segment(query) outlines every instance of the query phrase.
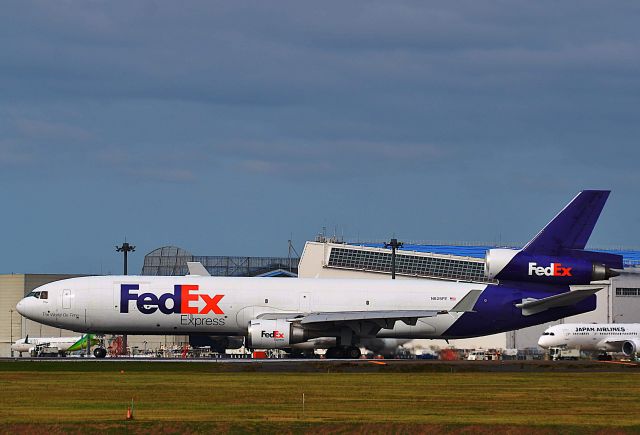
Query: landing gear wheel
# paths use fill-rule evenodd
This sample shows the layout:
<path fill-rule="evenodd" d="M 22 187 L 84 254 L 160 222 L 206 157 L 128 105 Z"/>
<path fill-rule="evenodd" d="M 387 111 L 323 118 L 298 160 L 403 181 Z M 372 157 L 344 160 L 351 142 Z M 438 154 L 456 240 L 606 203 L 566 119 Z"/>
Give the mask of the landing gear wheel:
<path fill-rule="evenodd" d="M 350 346 L 346 348 L 344 353 L 346 358 L 355 359 L 359 359 L 361 355 L 361 352 L 359 348 L 355 346 Z"/>
<path fill-rule="evenodd" d="M 107 354 L 107 352 L 105 348 L 99 347 L 95 349 L 94 350 L 94 356 L 97 358 L 105 358 Z"/>

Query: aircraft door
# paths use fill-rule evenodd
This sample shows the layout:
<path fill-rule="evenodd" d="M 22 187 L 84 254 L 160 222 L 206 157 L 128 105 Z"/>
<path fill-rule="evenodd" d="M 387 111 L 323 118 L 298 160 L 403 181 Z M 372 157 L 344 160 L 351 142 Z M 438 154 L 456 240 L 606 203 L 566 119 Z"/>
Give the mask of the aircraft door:
<path fill-rule="evenodd" d="M 571 332 L 572 331 L 568 328 L 562 328 L 562 334 L 563 342 L 566 346 L 568 343 L 570 338 Z"/>
<path fill-rule="evenodd" d="M 299 311 L 303 313 L 307 313 L 311 312 L 310 307 L 311 297 L 311 293 L 305 292 L 306 293 L 301 293 L 299 299 Z"/>
<path fill-rule="evenodd" d="M 65 289 L 62 293 L 62 308 L 65 309 L 70 309 L 71 307 L 71 290 Z"/>

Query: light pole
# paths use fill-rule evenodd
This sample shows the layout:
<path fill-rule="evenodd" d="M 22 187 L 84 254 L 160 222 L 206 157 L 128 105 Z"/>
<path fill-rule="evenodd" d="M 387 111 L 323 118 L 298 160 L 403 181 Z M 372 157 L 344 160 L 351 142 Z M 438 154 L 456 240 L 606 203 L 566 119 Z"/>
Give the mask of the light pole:
<path fill-rule="evenodd" d="M 12 322 L 13 309 L 10 309 L 10 347 L 13 343 L 13 320 Z M 13 349 L 12 348 L 10 352 L 11 356 L 12 358 L 14 353 Z"/>
<path fill-rule="evenodd" d="M 128 252 L 135 252 L 135 246 L 131 245 L 126 241 L 120 246 L 116 246 L 116 251 L 124 253 L 124 276 L 128 275 Z M 123 335 L 123 343 L 124 353 L 126 353 L 127 345 L 127 335 Z"/>
<path fill-rule="evenodd" d="M 131 245 L 127 242 L 125 242 L 120 246 L 116 246 L 116 251 L 119 252 L 123 252 L 124 256 L 124 275 L 128 275 L 128 252 L 135 252 L 135 246 Z"/>
<path fill-rule="evenodd" d="M 392 250 L 392 264 L 391 269 L 392 275 L 392 279 L 395 279 L 396 271 L 396 249 L 402 247 L 404 243 L 398 241 L 396 238 L 392 238 L 389 243 L 384 243 L 386 249 L 391 248 Z"/>

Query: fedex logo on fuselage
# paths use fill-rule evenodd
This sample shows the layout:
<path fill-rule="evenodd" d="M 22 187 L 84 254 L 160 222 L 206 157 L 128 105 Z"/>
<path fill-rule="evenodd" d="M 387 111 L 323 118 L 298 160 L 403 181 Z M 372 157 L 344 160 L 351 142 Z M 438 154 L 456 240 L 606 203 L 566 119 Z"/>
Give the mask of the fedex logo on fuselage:
<path fill-rule="evenodd" d="M 207 314 L 211 312 L 215 314 L 225 314 L 218 304 L 225 295 L 219 295 L 211 296 L 205 293 L 198 293 L 199 285 L 175 285 L 173 293 L 165 293 L 159 296 L 153 293 L 146 293 L 138 294 L 139 288 L 139 284 L 121 284 L 120 313 L 129 313 L 129 301 L 135 301 L 138 311 L 144 314 L 152 314 L 158 310 L 165 314 Z M 202 309 L 195 306 L 200 299 L 206 303 Z"/>
<path fill-rule="evenodd" d="M 531 275 L 543 276 L 547 276 L 562 277 L 567 276 L 571 277 L 572 275 L 571 271 L 572 267 L 563 267 L 561 263 L 552 263 L 547 267 L 537 266 L 537 262 L 529 262 L 528 275 L 533 276 Z"/>

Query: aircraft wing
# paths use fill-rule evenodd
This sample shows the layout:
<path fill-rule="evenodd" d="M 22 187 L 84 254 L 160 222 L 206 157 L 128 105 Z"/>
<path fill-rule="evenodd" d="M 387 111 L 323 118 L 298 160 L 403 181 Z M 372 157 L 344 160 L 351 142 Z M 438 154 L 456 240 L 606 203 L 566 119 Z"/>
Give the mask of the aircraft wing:
<path fill-rule="evenodd" d="M 263 314 L 258 317 L 266 319 L 286 318 L 301 325 L 313 329 L 329 329 L 343 323 L 353 329 L 364 330 L 392 329 L 397 321 L 402 321 L 408 325 L 415 325 L 419 318 L 433 317 L 439 314 L 471 312 L 483 290 L 470 290 L 451 310 L 399 310 L 343 311 L 321 312 L 287 314 L 283 313 Z"/>
<path fill-rule="evenodd" d="M 446 311 L 418 310 L 386 310 L 381 311 L 350 311 L 318 313 L 312 313 L 296 320 L 302 325 L 307 325 L 332 322 L 337 322 L 360 321 L 367 320 L 382 324 L 392 323 L 392 327 L 396 320 L 401 320 L 410 325 L 415 325 L 418 318 L 425 317 L 433 317 L 440 313 L 446 313 Z"/>
<path fill-rule="evenodd" d="M 572 286 L 577 289 L 571 291 L 540 299 L 529 298 L 523 299 L 521 303 L 515 304 L 516 307 L 522 309 L 522 314 L 525 316 L 533 315 L 552 308 L 560 307 L 574 304 L 594 294 L 603 288 L 602 287 L 582 286 Z"/>

